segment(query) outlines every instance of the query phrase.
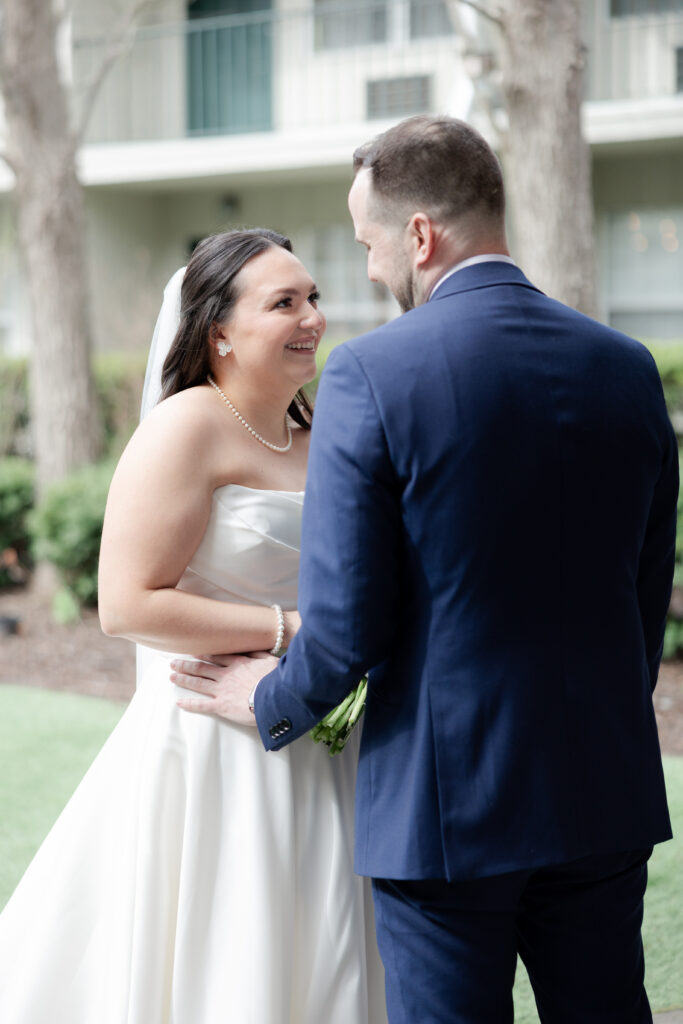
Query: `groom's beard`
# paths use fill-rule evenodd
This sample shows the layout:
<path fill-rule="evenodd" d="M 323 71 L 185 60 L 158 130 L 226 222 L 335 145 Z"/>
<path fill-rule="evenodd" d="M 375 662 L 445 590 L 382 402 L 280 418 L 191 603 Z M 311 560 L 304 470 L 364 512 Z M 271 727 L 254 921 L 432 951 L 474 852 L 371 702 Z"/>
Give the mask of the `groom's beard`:
<path fill-rule="evenodd" d="M 402 257 L 399 264 L 396 268 L 395 278 L 392 284 L 391 290 L 400 308 L 401 313 L 405 313 L 415 308 L 416 304 L 415 297 L 415 286 L 412 267 L 406 258 Z"/>
<path fill-rule="evenodd" d="M 398 287 L 394 294 L 400 308 L 402 314 L 412 310 L 415 306 L 414 297 L 412 284 L 412 280 L 408 280 L 403 286 Z"/>

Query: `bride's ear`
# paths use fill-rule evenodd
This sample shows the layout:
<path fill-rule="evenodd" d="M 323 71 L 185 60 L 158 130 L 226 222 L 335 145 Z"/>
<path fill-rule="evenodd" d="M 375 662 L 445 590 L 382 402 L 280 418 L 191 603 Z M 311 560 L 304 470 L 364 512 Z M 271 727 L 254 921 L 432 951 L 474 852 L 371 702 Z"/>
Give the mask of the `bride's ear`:
<path fill-rule="evenodd" d="M 223 357 L 232 351 L 232 345 L 228 342 L 224 328 L 215 321 L 211 325 L 209 332 L 209 341 L 218 356 Z"/>

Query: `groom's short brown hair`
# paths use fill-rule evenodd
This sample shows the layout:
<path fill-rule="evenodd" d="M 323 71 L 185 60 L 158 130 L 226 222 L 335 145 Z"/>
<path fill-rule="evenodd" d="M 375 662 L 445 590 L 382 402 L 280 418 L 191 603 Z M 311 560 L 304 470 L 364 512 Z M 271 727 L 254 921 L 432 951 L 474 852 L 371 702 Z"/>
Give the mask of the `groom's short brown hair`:
<path fill-rule="evenodd" d="M 437 221 L 447 223 L 474 214 L 490 221 L 503 221 L 505 209 L 503 178 L 499 162 L 484 138 L 466 122 L 451 117 L 419 115 L 402 121 L 355 151 L 354 156 L 354 172 L 364 169 L 371 171 L 375 212 L 379 220 L 392 220 L 420 209 Z"/>

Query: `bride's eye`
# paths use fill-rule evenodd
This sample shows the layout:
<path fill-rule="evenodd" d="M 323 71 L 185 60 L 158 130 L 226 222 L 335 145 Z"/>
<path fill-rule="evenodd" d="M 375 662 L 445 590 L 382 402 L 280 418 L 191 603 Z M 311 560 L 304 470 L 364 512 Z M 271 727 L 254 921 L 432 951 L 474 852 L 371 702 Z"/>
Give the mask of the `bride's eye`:
<path fill-rule="evenodd" d="M 291 298 L 286 297 L 277 301 L 274 308 L 287 308 L 291 306 Z"/>
<path fill-rule="evenodd" d="M 316 306 L 320 299 L 320 293 L 317 289 L 309 295 L 308 300 L 311 305 Z"/>

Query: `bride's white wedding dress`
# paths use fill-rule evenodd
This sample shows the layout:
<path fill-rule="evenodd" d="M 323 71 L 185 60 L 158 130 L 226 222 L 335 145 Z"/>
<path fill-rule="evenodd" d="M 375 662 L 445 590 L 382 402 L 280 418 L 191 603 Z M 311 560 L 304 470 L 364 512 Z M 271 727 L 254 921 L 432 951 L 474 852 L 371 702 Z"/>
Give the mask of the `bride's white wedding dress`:
<path fill-rule="evenodd" d="M 305 736 L 279 752 L 265 754 L 256 730 L 181 711 L 174 704 L 180 691 L 168 680 L 170 655 L 144 650 L 146 669 L 130 706 L 39 851 L 0 918 L 0 1022 L 8 1024 L 385 1024 L 383 981 L 377 954 L 366 884 L 352 872 L 353 792 L 358 737 L 335 759 Z M 229 484 L 216 490 L 207 531 L 179 585 L 186 590 L 221 600 L 295 607 L 303 494 L 296 492 L 260 491 Z"/>

